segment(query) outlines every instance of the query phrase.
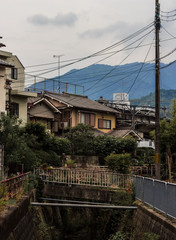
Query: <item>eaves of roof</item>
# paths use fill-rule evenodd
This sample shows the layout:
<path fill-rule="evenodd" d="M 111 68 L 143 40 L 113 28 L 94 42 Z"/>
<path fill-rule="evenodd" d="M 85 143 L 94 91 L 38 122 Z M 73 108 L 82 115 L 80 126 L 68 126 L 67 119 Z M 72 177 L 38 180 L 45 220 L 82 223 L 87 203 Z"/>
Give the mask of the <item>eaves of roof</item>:
<path fill-rule="evenodd" d="M 53 104 L 46 99 L 44 98 L 40 98 L 42 99 L 39 99 L 33 103 L 34 106 L 41 102 L 44 102 L 56 112 L 59 113 L 61 113 Z"/>
<path fill-rule="evenodd" d="M 8 63 L 1 59 L 0 60 L 0 66 L 6 67 L 13 68 L 14 66 Z"/>
<path fill-rule="evenodd" d="M 68 102 L 63 101 L 60 99 L 50 95 L 51 94 L 47 94 L 43 95 L 45 96 L 52 99 L 56 101 L 64 104 L 68 107 L 74 107 L 72 105 L 67 103 Z"/>
<path fill-rule="evenodd" d="M 52 94 L 48 93 L 44 95 L 46 96 L 62 103 L 67 105 L 69 107 L 73 107 L 78 109 L 82 109 L 91 110 L 102 112 L 114 113 L 115 114 L 119 113 L 117 110 L 110 108 L 99 103 L 88 98 L 84 96 L 75 95 L 63 94 Z"/>

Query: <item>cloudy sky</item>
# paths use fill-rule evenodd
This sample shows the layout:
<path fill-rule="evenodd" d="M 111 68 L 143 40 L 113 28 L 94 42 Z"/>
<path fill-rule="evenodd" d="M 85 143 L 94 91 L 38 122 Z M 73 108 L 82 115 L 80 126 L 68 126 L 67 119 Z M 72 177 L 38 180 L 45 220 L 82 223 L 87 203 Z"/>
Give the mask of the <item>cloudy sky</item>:
<path fill-rule="evenodd" d="M 65 0 L 5 0 L 2 5 L 2 10 L 0 16 L 2 42 L 7 46 L 1 50 L 9 51 L 18 56 L 21 61 L 28 71 L 28 66 L 44 64 L 56 62 L 58 60 L 53 58 L 53 55 L 63 55 L 60 59 L 62 65 L 66 60 L 81 58 L 89 55 L 107 47 L 121 40 L 149 24 L 154 20 L 155 0 Z M 161 39 L 171 38 L 171 34 L 176 37 L 176 21 L 172 21 L 168 22 L 164 21 L 163 24 L 167 30 L 168 34 L 163 30 L 161 32 Z M 176 0 L 160 0 L 162 11 L 167 12 L 176 9 Z M 125 62 L 144 61 L 145 56 L 147 49 L 142 49 L 129 57 Z M 161 42 L 161 55 L 164 55 L 175 48 L 175 41 Z M 123 52 L 103 62 L 112 65 L 120 64 L 121 60 L 125 57 L 125 53 Z M 72 68 L 77 68 L 86 67 L 89 63 L 85 61 L 66 68 L 61 69 L 62 73 L 66 72 Z M 165 59 L 165 63 L 174 60 L 176 54 L 172 54 L 170 57 Z M 154 32 L 150 38 L 145 41 L 149 44 L 154 36 Z M 51 75 L 56 77 L 57 71 L 53 71 Z"/>

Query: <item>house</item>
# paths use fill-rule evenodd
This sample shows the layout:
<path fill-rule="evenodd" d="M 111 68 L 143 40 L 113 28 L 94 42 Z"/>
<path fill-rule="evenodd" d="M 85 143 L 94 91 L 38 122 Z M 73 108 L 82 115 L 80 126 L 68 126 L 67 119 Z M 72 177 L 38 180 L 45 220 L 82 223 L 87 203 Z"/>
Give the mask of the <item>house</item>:
<path fill-rule="evenodd" d="M 9 107 L 10 115 L 15 115 L 22 119 L 23 123 L 27 123 L 27 98 L 30 97 L 35 97 L 36 93 L 29 92 L 25 91 L 25 76 L 24 67 L 20 60 L 19 60 L 17 56 L 14 55 L 10 52 L 0 50 L 0 61 L 6 62 L 7 65 L 8 63 L 10 67 L 6 67 L 3 75 L 5 79 L 8 86 L 8 91 L 6 96 L 6 100 L 8 102 Z M 7 107 L 6 110 L 8 110 Z M 10 98 L 10 102 L 9 101 Z"/>
<path fill-rule="evenodd" d="M 117 128 L 114 130 L 108 133 L 108 135 L 113 136 L 125 138 L 130 136 L 136 139 L 138 143 L 138 147 L 140 147 L 155 148 L 154 143 L 150 136 L 150 132 L 155 129 L 155 109 L 151 107 L 141 107 L 133 105 L 127 104 L 121 104 L 116 100 L 123 99 L 128 100 L 128 96 L 124 93 L 114 95 L 117 99 L 112 102 L 110 100 L 104 99 L 101 96 L 99 100 L 96 101 L 106 106 L 110 107 L 118 111 L 118 113 L 116 116 L 116 124 Z"/>
<path fill-rule="evenodd" d="M 0 59 L 0 114 L 5 113 L 6 113 L 7 106 L 6 105 L 6 79 L 5 74 L 7 69 L 9 69 L 13 68 L 13 65 L 9 64 L 6 62 Z"/>
<path fill-rule="evenodd" d="M 47 128 L 52 132 L 59 134 L 63 134 L 65 127 L 72 127 L 76 126 L 80 123 L 87 124 L 91 125 L 95 131 L 95 135 L 100 135 L 105 134 L 109 132 L 116 127 L 116 115 L 118 111 L 103 105 L 97 102 L 92 100 L 85 96 L 78 95 L 65 93 L 61 94 L 52 93 L 48 92 L 44 92 L 43 94 L 38 95 L 38 98 L 30 98 L 28 101 L 28 121 L 40 121 L 46 124 Z"/>
<path fill-rule="evenodd" d="M 144 133 L 142 132 L 140 132 L 131 128 L 125 128 L 127 129 L 123 128 L 125 129 L 115 129 L 109 132 L 108 134 L 109 136 L 113 136 L 123 138 L 127 138 L 131 137 L 135 139 L 137 142 L 138 149 L 139 148 L 151 148 L 155 149 L 154 140 L 147 138 L 144 137 Z"/>
<path fill-rule="evenodd" d="M 118 129 L 120 130 L 115 129 L 111 131 L 108 133 L 109 136 L 113 136 L 121 138 L 127 138 L 131 137 L 135 139 L 137 140 L 135 141 L 141 141 L 143 136 L 141 135 L 143 134 L 139 133 L 132 129 Z"/>

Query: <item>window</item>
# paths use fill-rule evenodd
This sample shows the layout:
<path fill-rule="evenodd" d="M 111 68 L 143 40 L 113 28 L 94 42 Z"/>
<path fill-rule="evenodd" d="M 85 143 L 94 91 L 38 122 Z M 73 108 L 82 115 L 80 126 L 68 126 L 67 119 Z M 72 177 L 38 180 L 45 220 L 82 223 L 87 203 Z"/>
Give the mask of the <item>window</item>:
<path fill-rule="evenodd" d="M 81 117 L 80 122 L 84 124 L 91 125 L 93 128 L 95 125 L 95 114 L 87 113 L 81 113 Z"/>
<path fill-rule="evenodd" d="M 16 68 L 12 68 L 11 71 L 11 78 L 13 79 L 17 79 L 18 73 L 18 69 Z"/>
<path fill-rule="evenodd" d="M 19 104 L 17 103 L 13 103 L 15 102 L 11 103 L 11 114 L 12 116 L 16 116 L 19 117 Z"/>
<path fill-rule="evenodd" d="M 99 119 L 98 122 L 98 128 L 103 129 L 111 129 L 111 120 L 109 120 Z"/>

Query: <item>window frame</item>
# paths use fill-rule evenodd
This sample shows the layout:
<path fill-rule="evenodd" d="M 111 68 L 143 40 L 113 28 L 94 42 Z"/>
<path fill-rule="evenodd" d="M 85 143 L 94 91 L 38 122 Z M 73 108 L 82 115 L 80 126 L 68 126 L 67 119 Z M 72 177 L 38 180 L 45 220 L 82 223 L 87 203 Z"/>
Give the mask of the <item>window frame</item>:
<path fill-rule="evenodd" d="M 95 127 L 96 119 L 96 114 L 95 113 L 81 112 L 80 113 L 80 123 L 87 125 L 90 125 L 91 127 Z"/>
<path fill-rule="evenodd" d="M 111 129 L 111 120 L 105 119 L 98 119 L 98 128 L 101 129 Z M 108 124 L 109 122 L 109 128 L 108 126 L 107 122 Z"/>
<path fill-rule="evenodd" d="M 12 116 L 16 116 L 19 117 L 19 103 L 16 102 L 12 102 L 11 105 L 11 110 L 10 111 Z"/>
<path fill-rule="evenodd" d="M 17 80 L 18 78 L 18 69 L 14 67 L 12 68 L 11 69 L 11 79 L 13 79 Z"/>

